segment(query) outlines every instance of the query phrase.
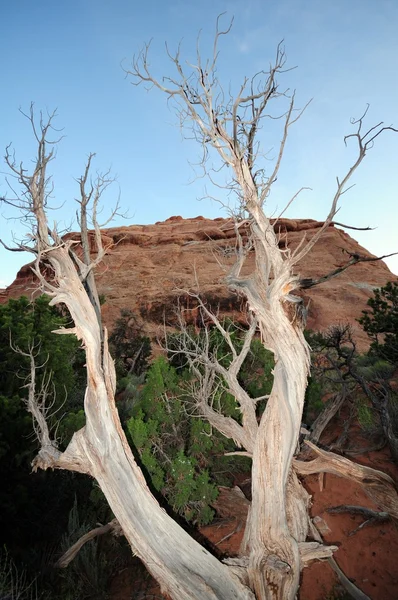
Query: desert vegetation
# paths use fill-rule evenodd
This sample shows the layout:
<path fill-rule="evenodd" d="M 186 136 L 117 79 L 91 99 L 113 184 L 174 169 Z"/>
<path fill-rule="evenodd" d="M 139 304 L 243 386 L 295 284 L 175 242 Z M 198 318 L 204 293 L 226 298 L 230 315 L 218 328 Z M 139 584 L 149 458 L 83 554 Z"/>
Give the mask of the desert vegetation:
<path fill-rule="evenodd" d="M 78 183 L 79 240 L 61 234 L 48 218 L 52 189 L 49 168 L 55 157 L 55 113 L 37 116 L 32 105 L 26 115 L 36 141 L 37 155 L 29 170 L 8 146 L 4 159 L 18 191 L 16 200 L 3 199 L 30 225 L 29 235 L 14 248 L 34 254 L 33 270 L 42 291 L 51 299 L 13 301 L 1 308 L 4 356 L 4 393 L 1 397 L 9 439 L 5 441 L 3 468 L 22 481 L 11 489 L 32 520 L 26 468 L 30 462 L 43 486 L 39 496 L 49 501 L 48 485 L 59 484 L 59 509 L 55 510 L 49 545 L 64 532 L 63 555 L 54 562 L 54 547 L 49 548 L 50 564 L 77 569 L 78 589 L 72 587 L 76 577 L 63 572 L 64 597 L 106 597 L 107 578 L 115 568 L 112 560 L 118 553 L 109 546 L 126 543 L 158 582 L 163 594 L 175 600 L 293 599 L 297 596 L 302 570 L 312 561 L 327 560 L 337 568 L 332 555 L 338 547 L 324 543 L 309 514 L 310 496 L 301 482 L 304 475 L 328 472 L 357 481 L 387 518 L 398 518 L 398 495 L 390 476 L 319 445 L 322 432 L 344 403 L 364 428 L 374 428 L 396 454 L 396 403 L 392 381 L 396 356 L 396 284 L 377 291 L 361 321 L 372 340 L 369 356 L 359 357 L 349 328 L 338 326 L 321 336 L 310 337 L 316 354 L 311 383 L 307 389 L 311 358 L 305 332 L 307 309 L 299 292 L 327 281 L 360 262 L 381 259 L 352 254 L 340 267 L 311 279 L 300 279 L 298 266 L 332 224 L 350 180 L 382 134 L 397 130 L 382 123 L 366 127 L 367 109 L 344 140 L 355 145 L 356 155 L 350 168 L 339 178 L 325 221 L 312 238 L 302 240 L 294 250 L 281 245 L 277 226 L 267 216 L 267 201 L 278 175 L 290 129 L 304 112 L 295 107 L 295 94 L 283 91 L 278 80 L 286 75 L 286 54 L 281 44 L 269 69 L 245 78 L 235 96 L 221 87 L 217 67 L 219 44 L 232 27 L 218 19 L 212 51 L 206 59 L 198 47 L 195 64 L 185 65 L 178 52 L 169 54 L 174 75 L 157 78 L 150 69 L 148 44 L 125 71 L 135 84 L 149 84 L 173 101 L 182 125 L 199 144 L 204 172 L 209 174 L 209 158 L 231 174 L 223 190 L 237 199 L 232 215 L 236 234 L 234 254 L 226 264 L 225 286 L 245 302 L 246 328 L 221 319 L 202 299 L 199 290 L 182 290 L 192 298 L 202 322 L 198 332 L 189 326 L 186 310 L 177 307 L 179 331 L 163 339 L 163 354 L 149 364 L 150 342 L 126 311 L 109 338 L 103 323 L 94 272 L 110 249 L 104 245 L 101 231 L 118 211 L 118 204 L 101 223 L 100 197 L 114 180 L 108 172 L 91 177 L 94 154 L 90 154 Z M 210 523 L 219 483 L 232 483 L 235 472 L 250 469 L 251 501 L 239 556 L 222 558 L 201 545 L 186 525 Z M 281 142 L 271 169 L 266 169 L 259 134 L 273 118 L 281 124 Z M 342 573 L 341 580 L 357 598 L 362 593 Z M 346 450 L 347 430 L 342 433 L 333 450 Z M 39 499 L 37 525 L 42 535 L 43 505 Z M 247 257 L 255 253 L 254 271 L 245 270 Z M 23 554 L 9 533 L 10 552 Z M 312 422 L 309 430 L 302 426 L 303 411 Z M 330 398 L 324 410 L 319 404 L 326 392 Z M 26 560 L 39 572 L 31 551 Z M 35 440 L 25 438 L 27 429 L 34 431 Z M 85 504 L 83 519 L 78 511 Z"/>
<path fill-rule="evenodd" d="M 60 347 L 54 346 L 52 330 L 71 321 L 49 305 L 49 297 L 41 296 L 32 303 L 25 296 L 0 307 L 2 371 L 1 390 L 2 414 L 1 432 L 2 448 L 0 463 L 1 477 L 7 484 L 2 490 L 2 534 L 3 544 L 1 589 L 7 594 L 15 586 L 14 598 L 108 598 L 114 573 L 130 564 L 127 548 L 120 539 L 108 534 L 88 541 L 65 569 L 55 567 L 61 555 L 102 522 L 108 521 L 113 517 L 99 488 L 84 477 L 61 471 L 48 471 L 34 477 L 30 476 L 30 464 L 37 450 L 37 441 L 31 436 L 32 421 L 26 410 L 26 380 L 30 362 L 14 349 L 28 352 L 31 343 L 40 344 L 42 362 L 46 362 L 51 347 L 52 378 L 55 402 L 49 417 L 56 429 L 61 448 L 66 447 L 73 434 L 86 424 L 83 406 L 85 379 L 82 351 L 71 336 L 56 338 Z M 138 349 L 145 347 L 145 357 L 149 359 L 151 346 L 132 314 L 124 311 L 110 336 L 110 340 L 118 340 L 124 331 L 124 344 L 114 344 L 114 358 L 120 369 L 117 406 L 127 438 L 161 504 L 179 519 L 196 526 L 211 523 L 214 518 L 219 486 L 232 486 L 239 473 L 250 474 L 250 459 L 233 454 L 234 444 L 222 435 L 211 431 L 209 424 L 195 408 L 191 390 L 195 379 L 180 348 L 187 333 L 168 334 L 167 341 L 168 352 L 147 363 L 135 373 L 132 368 Z M 323 334 L 305 333 L 312 349 L 311 381 L 307 389 L 303 418 L 309 439 L 317 443 L 341 412 L 346 412 L 345 427 L 330 449 L 349 456 L 388 444 L 396 461 L 390 435 L 398 432 L 398 414 L 394 389 L 395 360 L 384 359 L 384 344 L 380 339 L 377 354 L 372 346 L 366 354 L 357 353 L 350 327 L 336 325 Z M 267 354 L 258 338 L 254 338 L 242 369 L 241 382 L 250 397 L 267 396 L 272 388 L 273 354 Z M 232 354 L 217 329 L 210 328 L 210 346 L 224 366 L 230 365 Z M 240 419 L 233 396 L 219 388 L 217 400 L 225 415 Z M 353 447 L 350 438 L 352 424 L 356 422 L 369 440 L 366 448 Z M 396 336 L 394 306 L 388 302 L 382 310 L 386 331 Z M 245 331 L 230 322 L 222 322 L 230 333 L 236 350 L 241 349 Z M 189 328 L 192 349 L 206 335 Z M 370 309 L 383 292 L 381 288 L 369 301 Z M 385 410 L 389 413 L 389 428 L 385 426 Z M 260 414 L 268 401 L 264 398 Z M 387 290 L 395 287 L 393 283 L 386 286 Z"/>

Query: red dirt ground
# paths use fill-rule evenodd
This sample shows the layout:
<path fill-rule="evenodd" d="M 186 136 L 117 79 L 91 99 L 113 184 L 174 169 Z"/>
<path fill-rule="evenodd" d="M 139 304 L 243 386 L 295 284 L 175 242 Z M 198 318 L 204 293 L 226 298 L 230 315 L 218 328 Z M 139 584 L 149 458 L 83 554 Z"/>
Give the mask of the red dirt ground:
<path fill-rule="evenodd" d="M 312 516 L 320 516 L 330 529 L 330 533 L 324 535 L 325 542 L 339 546 L 339 550 L 335 554 L 335 560 L 348 578 L 373 600 L 398 600 L 398 528 L 391 521 L 365 526 L 354 534 L 350 535 L 364 520 L 362 516 L 347 514 L 329 514 L 327 508 L 340 505 L 354 505 L 377 509 L 358 484 L 349 480 L 326 474 L 324 478 L 322 493 L 317 475 L 307 476 L 304 481 L 305 486 L 314 499 L 311 511 Z M 304 569 L 299 594 L 299 600 L 333 600 L 341 597 L 342 589 L 335 574 L 327 562 L 317 562 Z M 127 569 L 114 580 L 112 600 L 153 600 L 162 598 L 159 588 L 154 581 L 143 576 L 144 570 Z M 243 523 L 233 518 L 216 520 L 212 525 L 201 528 L 201 533 L 221 552 L 231 556 L 237 555 L 243 534 Z M 355 461 L 386 472 L 398 481 L 398 469 L 391 460 L 388 448 L 379 451 L 371 452 L 355 457 Z M 364 448 L 369 442 L 356 430 L 355 435 L 355 446 Z"/>

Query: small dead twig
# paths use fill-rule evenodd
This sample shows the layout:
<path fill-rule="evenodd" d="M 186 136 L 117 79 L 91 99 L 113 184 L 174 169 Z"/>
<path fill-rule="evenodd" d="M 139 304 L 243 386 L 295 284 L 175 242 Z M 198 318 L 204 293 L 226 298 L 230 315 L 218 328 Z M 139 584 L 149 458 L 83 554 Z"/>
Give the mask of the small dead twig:
<path fill-rule="evenodd" d="M 390 516 L 388 512 L 380 511 L 375 511 L 371 509 L 360 506 L 350 505 L 340 505 L 340 506 L 328 508 L 327 512 L 331 514 L 338 514 L 347 512 L 365 517 L 367 519 L 347 535 L 350 537 L 354 535 L 360 530 L 364 528 L 365 526 L 390 520 Z"/>
<path fill-rule="evenodd" d="M 231 537 L 241 529 L 242 525 L 243 524 L 239 523 L 238 524 L 233 530 L 233 531 L 229 533 L 222 538 L 217 543 L 216 541 L 215 546 L 217 546 Z"/>

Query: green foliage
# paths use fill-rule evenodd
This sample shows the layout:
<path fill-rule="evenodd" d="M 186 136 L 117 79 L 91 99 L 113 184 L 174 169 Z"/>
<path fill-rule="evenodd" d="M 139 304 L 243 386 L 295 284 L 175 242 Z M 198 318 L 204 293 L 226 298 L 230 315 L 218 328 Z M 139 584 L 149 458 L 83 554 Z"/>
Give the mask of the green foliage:
<path fill-rule="evenodd" d="M 56 416 L 65 414 L 65 423 L 60 426 L 65 444 L 79 425 L 79 411 L 82 407 L 85 384 L 82 351 L 73 335 L 55 335 L 52 331 L 69 325 L 69 320 L 50 305 L 48 297 L 42 296 L 31 302 L 25 296 L 0 306 L 0 521 L 2 540 L 17 563 L 25 562 L 28 569 L 37 570 L 34 561 L 39 559 L 40 549 L 59 540 L 66 522 L 67 514 L 75 493 L 79 488 L 84 496 L 91 483 L 82 484 L 82 479 L 72 473 L 47 471 L 31 476 L 31 462 L 39 448 L 33 430 L 32 418 L 26 409 L 25 401 L 27 390 L 24 386 L 30 371 L 29 359 L 16 353 L 10 346 L 10 342 L 26 353 L 34 343 L 37 365 L 45 364 L 45 369 L 52 372 L 54 409 L 61 408 Z M 43 375 L 43 369 L 37 372 L 37 383 L 40 387 Z M 55 426 L 56 418 L 50 418 L 50 424 Z M 72 406 L 75 414 L 68 414 Z"/>
<path fill-rule="evenodd" d="M 132 311 L 124 309 L 121 312 L 121 316 L 116 322 L 109 340 L 111 352 L 114 357 L 118 381 L 126 376 L 131 374 L 140 375 L 146 371 L 148 367 L 148 361 L 151 354 L 151 346 L 150 339 L 146 336 L 142 335 L 142 329 L 139 325 Z"/>
<path fill-rule="evenodd" d="M 217 498 L 218 492 L 216 486 L 210 482 L 208 471 L 204 470 L 198 472 L 196 468 L 197 462 L 193 456 L 186 456 L 183 450 L 179 450 L 176 457 L 171 464 L 172 486 L 169 500 L 174 509 L 178 512 L 184 515 L 187 520 L 194 520 L 201 524 L 206 524 L 212 521 L 214 513 L 210 505 Z"/>
<path fill-rule="evenodd" d="M 12 461 L 15 467 L 19 467 L 31 458 L 31 453 L 32 443 L 28 444 L 20 441 L 28 437 L 32 434 L 32 420 L 26 409 L 26 405 L 23 399 L 16 395 L 10 398 L 0 394 L 0 469 L 2 460 Z"/>
<path fill-rule="evenodd" d="M 394 282 L 389 282 L 383 287 L 374 290 L 374 296 L 368 300 L 368 306 L 372 309 L 363 311 L 363 315 L 359 320 L 364 329 L 372 341 L 371 346 L 371 352 L 382 359 L 398 364 L 398 282 Z"/>
<path fill-rule="evenodd" d="M 34 343 L 37 365 L 44 364 L 47 372 L 51 372 L 56 394 L 61 398 L 65 397 L 65 391 L 70 391 L 74 384 L 74 372 L 73 365 L 79 344 L 73 335 L 56 336 L 52 331 L 69 325 L 67 319 L 61 316 L 57 310 L 49 305 L 49 298 L 43 295 L 31 303 L 25 296 L 16 300 L 12 299 L 6 304 L 0 306 L 0 392 L 6 396 L 21 395 L 21 389 L 25 378 L 29 373 L 29 359 L 15 352 L 9 343 L 26 353 Z"/>
<path fill-rule="evenodd" d="M 209 474 L 203 465 L 211 461 L 209 452 L 216 446 L 209 435 L 202 437 L 203 429 L 210 429 L 202 420 L 188 415 L 185 404 L 181 396 L 182 392 L 181 384 L 185 377 L 178 374 L 162 355 L 153 362 L 148 372 L 147 381 L 142 391 L 141 398 L 133 407 L 132 414 L 126 425 L 130 438 L 144 468 L 150 477 L 153 488 L 164 495 L 173 510 L 189 521 L 201 524 L 210 522 L 214 513 L 209 505 L 217 497 L 217 489 L 214 483 L 210 481 Z M 198 443 L 201 436 L 205 444 Z"/>
<path fill-rule="evenodd" d="M 360 399 L 357 404 L 357 413 L 358 421 L 362 429 L 366 432 L 371 432 L 375 430 L 376 424 L 376 417 L 375 412 L 369 404 L 364 399 Z"/>
<path fill-rule="evenodd" d="M 72 411 L 66 414 L 59 424 L 58 431 L 58 436 L 63 446 L 66 447 L 75 432 L 76 432 L 80 429 L 85 425 L 86 419 L 85 413 L 83 409 L 76 411 L 77 412 Z"/>
<path fill-rule="evenodd" d="M 393 376 L 396 366 L 385 360 L 381 359 L 376 355 L 371 353 L 364 355 L 358 355 L 356 358 L 356 367 L 358 374 L 365 378 L 368 381 L 379 381 L 388 380 Z"/>
<path fill-rule="evenodd" d="M 265 349 L 260 339 L 254 339 L 251 344 L 250 351 L 243 364 L 239 376 L 239 382 L 252 399 L 270 394 L 273 386 L 273 370 L 275 363 L 273 353 Z M 257 410 L 260 416 L 266 407 L 266 399 L 257 403 Z"/>
<path fill-rule="evenodd" d="M 272 372 L 274 365 L 273 353 L 263 347 L 261 340 L 254 338 L 251 343 L 250 351 L 244 361 L 239 373 L 238 380 L 243 389 L 253 398 L 270 394 L 273 383 L 273 377 Z M 221 333 L 215 326 L 209 329 L 210 342 L 208 351 L 215 355 L 218 361 L 223 367 L 228 368 L 232 360 L 232 353 L 230 347 Z M 177 333 L 168 336 L 167 343 L 169 350 L 169 362 L 180 373 L 186 369 L 186 360 L 183 352 L 178 351 L 181 347 L 181 334 Z M 225 319 L 222 323 L 223 328 L 229 333 L 231 341 L 238 353 L 242 350 L 245 330 L 229 319 Z M 200 343 L 200 338 L 204 335 L 203 331 L 196 334 L 192 328 L 187 328 L 191 339 Z M 185 343 L 189 351 L 189 341 L 185 338 Z M 265 403 L 259 406 L 261 413 L 264 408 Z"/>
<path fill-rule="evenodd" d="M 179 333 L 168 337 L 169 363 L 163 355 L 153 362 L 147 374 L 146 382 L 141 391 L 141 396 L 133 405 L 126 427 L 133 445 L 138 453 L 143 466 L 150 477 L 153 488 L 164 495 L 173 510 L 189 521 L 201 524 L 210 523 L 214 513 L 211 506 L 217 495 L 217 485 L 232 483 L 231 471 L 248 470 L 251 464 L 246 458 L 224 456 L 227 452 L 235 449 L 234 443 L 210 427 L 209 423 L 197 414 L 195 404 L 190 395 L 190 385 L 195 383 L 185 363 Z M 239 376 L 239 383 L 253 399 L 270 394 L 272 387 L 273 355 L 265 350 L 259 340 L 254 340 L 249 353 L 242 366 Z M 240 422 L 241 415 L 235 398 L 221 386 L 212 397 L 213 409 Z M 232 351 L 216 327 L 208 331 L 211 352 L 215 354 L 220 364 L 227 368 L 232 360 Z M 238 352 L 242 348 L 244 332 L 230 321 L 226 321 L 222 324 L 228 331 L 231 339 Z M 200 331 L 196 338 L 191 330 L 188 343 L 196 344 L 204 333 Z M 265 408 L 265 399 L 259 407 L 259 414 Z"/>
<path fill-rule="evenodd" d="M 322 334 L 310 334 L 307 338 L 313 350 L 312 363 L 312 380 L 308 388 L 305 415 L 307 422 L 311 423 L 311 416 L 317 417 L 316 411 L 310 409 L 317 404 L 317 399 L 329 394 L 332 400 L 338 394 L 343 394 L 346 408 L 348 408 L 348 419 L 357 418 L 359 424 L 366 434 L 379 434 L 383 432 L 389 444 L 393 457 L 398 460 L 396 451 L 398 435 L 398 407 L 391 382 L 396 369 L 396 364 L 384 358 L 381 346 L 380 352 L 374 345 L 367 355 L 361 355 L 356 352 L 356 343 L 349 325 L 337 325 Z M 312 381 L 318 387 L 313 398 Z"/>

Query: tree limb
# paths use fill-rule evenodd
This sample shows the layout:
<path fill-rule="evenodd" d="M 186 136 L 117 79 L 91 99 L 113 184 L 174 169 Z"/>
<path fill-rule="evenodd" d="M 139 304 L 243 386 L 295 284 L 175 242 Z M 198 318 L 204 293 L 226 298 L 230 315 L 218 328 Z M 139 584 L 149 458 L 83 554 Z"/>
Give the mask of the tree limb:
<path fill-rule="evenodd" d="M 398 495 L 394 482 L 390 476 L 382 472 L 372 468 L 355 463 L 341 456 L 321 449 L 308 441 L 304 442 L 315 452 L 317 458 L 308 462 L 293 460 L 293 468 L 300 474 L 305 475 L 322 472 L 330 473 L 342 477 L 346 477 L 359 483 L 366 493 L 384 512 L 388 512 L 393 519 L 398 519 Z"/>
<path fill-rule="evenodd" d="M 69 548 L 58 560 L 55 564 L 55 567 L 62 568 L 66 568 L 77 555 L 85 544 L 95 538 L 106 534 L 111 533 L 116 536 L 122 536 L 123 532 L 116 518 L 105 525 L 95 528 L 89 532 L 80 537 L 78 541 Z"/>
<path fill-rule="evenodd" d="M 353 253 L 346 250 L 342 250 L 347 253 L 350 257 L 349 261 L 343 265 L 340 266 L 335 269 L 327 274 L 317 279 L 302 279 L 298 281 L 297 288 L 300 289 L 308 289 L 325 282 L 339 275 L 347 269 L 352 266 L 359 263 L 366 262 L 374 262 L 385 259 L 398 254 L 397 252 L 377 257 L 362 256 L 356 253 Z"/>
<path fill-rule="evenodd" d="M 39 391 L 36 390 L 36 376 L 38 368 L 43 367 L 36 364 L 36 357 L 40 349 L 32 342 L 29 347 L 29 351 L 25 352 L 18 348 L 10 344 L 12 349 L 19 354 L 28 358 L 30 362 L 30 371 L 28 383 L 24 387 L 28 388 L 28 397 L 26 402 L 28 412 L 32 414 L 35 434 L 40 444 L 40 448 L 37 455 L 31 464 L 34 472 L 39 468 L 45 470 L 49 468 L 67 469 L 73 471 L 84 473 L 89 473 L 89 466 L 84 451 L 82 451 L 80 440 L 83 435 L 84 428 L 75 434 L 64 452 L 60 452 L 56 440 L 51 438 L 49 429 L 46 418 L 53 404 L 49 402 L 51 382 L 51 373 L 48 374 L 44 373 L 42 385 Z"/>
<path fill-rule="evenodd" d="M 348 191 L 347 185 L 351 178 L 366 156 L 368 151 L 372 148 L 377 137 L 378 137 L 386 131 L 393 131 L 397 133 L 398 130 L 391 126 L 383 126 L 382 122 L 371 128 L 363 135 L 362 128 L 370 105 L 368 105 L 362 116 L 358 119 L 351 119 L 351 124 L 356 126 L 356 131 L 344 137 L 344 142 L 347 146 L 347 140 L 352 139 L 356 140 L 357 144 L 357 157 L 354 163 L 349 169 L 342 179 L 336 178 L 337 182 L 337 189 L 333 199 L 329 213 L 323 225 L 314 235 L 300 251 L 296 251 L 292 254 L 291 261 L 292 266 L 300 262 L 317 242 L 327 228 L 332 222 L 339 209 L 338 203 L 342 195 Z"/>

